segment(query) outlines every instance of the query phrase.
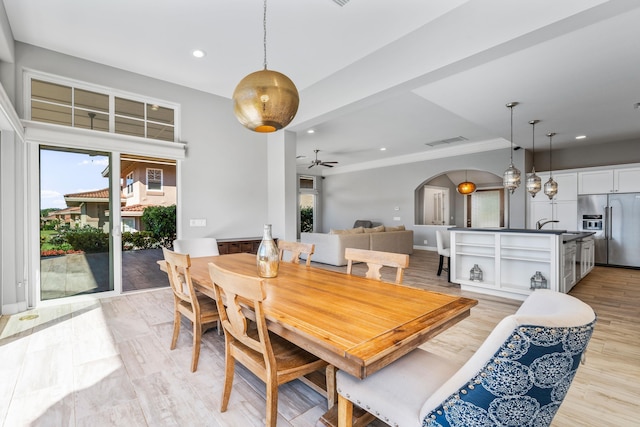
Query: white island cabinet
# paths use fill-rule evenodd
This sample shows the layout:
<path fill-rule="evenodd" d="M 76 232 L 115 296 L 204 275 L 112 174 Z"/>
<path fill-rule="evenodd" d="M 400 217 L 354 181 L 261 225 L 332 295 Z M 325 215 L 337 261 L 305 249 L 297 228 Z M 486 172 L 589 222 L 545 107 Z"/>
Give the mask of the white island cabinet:
<path fill-rule="evenodd" d="M 461 289 L 470 291 L 523 300 L 532 292 L 531 279 L 538 271 L 546 281 L 546 288 L 557 291 L 564 291 L 564 279 L 573 280 L 570 274 L 565 274 L 565 266 L 561 264 L 565 259 L 563 255 L 563 230 L 487 229 L 459 228 L 451 228 L 451 281 L 461 285 Z M 482 280 L 472 280 L 471 271 L 477 265 L 482 271 Z M 573 246 L 575 255 L 575 243 Z"/>

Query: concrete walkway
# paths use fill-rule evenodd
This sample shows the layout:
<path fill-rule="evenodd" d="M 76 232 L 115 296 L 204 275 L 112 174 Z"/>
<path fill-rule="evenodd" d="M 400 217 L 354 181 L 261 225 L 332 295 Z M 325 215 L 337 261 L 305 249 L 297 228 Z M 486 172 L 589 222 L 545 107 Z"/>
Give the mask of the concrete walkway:
<path fill-rule="evenodd" d="M 75 295 L 103 292 L 112 289 L 109 278 L 109 253 L 97 253 L 95 254 L 73 254 L 41 259 L 41 299 L 46 300 Z M 123 292 L 160 287 L 165 287 L 169 285 L 167 275 L 158 268 L 157 261 L 163 258 L 162 250 L 158 248 L 123 252 L 122 272 Z"/>

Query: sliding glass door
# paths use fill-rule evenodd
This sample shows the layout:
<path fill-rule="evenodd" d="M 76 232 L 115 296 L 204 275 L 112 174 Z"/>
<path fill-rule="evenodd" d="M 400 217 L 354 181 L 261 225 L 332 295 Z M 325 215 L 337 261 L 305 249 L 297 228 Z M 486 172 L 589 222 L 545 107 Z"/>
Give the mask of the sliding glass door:
<path fill-rule="evenodd" d="M 114 283 L 112 263 L 113 240 L 110 223 L 111 197 L 109 174 L 110 155 L 106 153 L 50 148 L 40 148 L 40 301 L 49 300 L 78 295 L 100 293 L 114 290 Z"/>

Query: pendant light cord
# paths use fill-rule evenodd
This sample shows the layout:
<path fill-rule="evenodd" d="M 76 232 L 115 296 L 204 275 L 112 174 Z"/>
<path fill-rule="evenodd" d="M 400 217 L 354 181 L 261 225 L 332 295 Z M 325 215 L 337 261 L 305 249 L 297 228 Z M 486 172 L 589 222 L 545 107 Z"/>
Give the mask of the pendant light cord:
<path fill-rule="evenodd" d="M 267 26 L 266 22 L 267 8 L 267 0 L 264 0 L 263 15 L 263 39 L 264 61 L 264 70 L 267 70 Z"/>
<path fill-rule="evenodd" d="M 510 157 L 510 163 L 512 166 L 513 162 L 513 105 L 512 105 L 509 107 L 511 112 L 510 117 L 511 115 L 510 124 L 511 128 L 510 137 L 511 146 Z"/>
<path fill-rule="evenodd" d="M 548 134 L 549 138 L 549 172 L 550 180 L 552 177 L 552 138 L 554 134 L 555 133 L 550 133 Z"/>

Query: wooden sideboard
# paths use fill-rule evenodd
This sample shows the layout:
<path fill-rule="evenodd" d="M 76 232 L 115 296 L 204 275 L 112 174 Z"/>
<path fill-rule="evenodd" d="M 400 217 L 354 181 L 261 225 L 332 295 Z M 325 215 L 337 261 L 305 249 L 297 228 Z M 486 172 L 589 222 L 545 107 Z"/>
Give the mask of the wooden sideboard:
<path fill-rule="evenodd" d="M 255 237 L 253 238 L 235 238 L 217 239 L 218 246 L 220 255 L 236 253 L 248 253 L 257 254 L 258 248 L 263 237 Z M 277 243 L 277 239 L 273 240 Z"/>

